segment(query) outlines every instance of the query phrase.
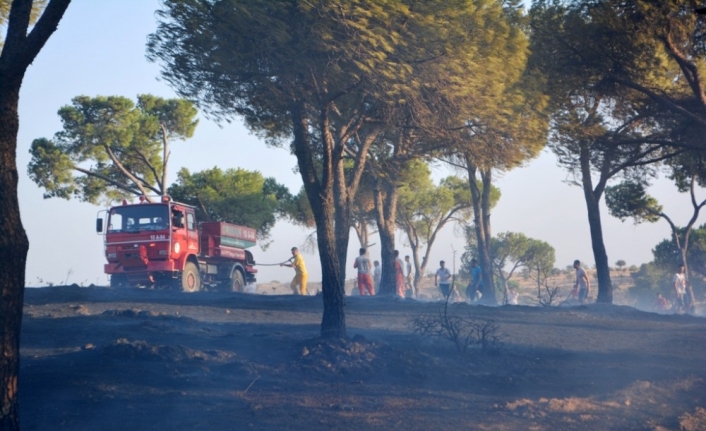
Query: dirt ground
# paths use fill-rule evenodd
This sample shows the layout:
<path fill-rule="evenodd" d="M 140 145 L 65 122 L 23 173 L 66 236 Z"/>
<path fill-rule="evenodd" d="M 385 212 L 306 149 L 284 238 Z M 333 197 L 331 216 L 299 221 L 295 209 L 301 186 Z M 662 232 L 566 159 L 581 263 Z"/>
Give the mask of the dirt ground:
<path fill-rule="evenodd" d="M 474 346 L 461 355 L 451 342 L 413 333 L 412 322 L 421 316 L 437 316 L 442 303 L 377 297 L 347 297 L 348 342 L 323 342 L 317 339 L 322 310 L 322 297 L 279 295 L 270 286 L 256 294 L 202 292 L 193 294 L 157 290 L 82 287 L 72 286 L 26 289 L 23 329 L 20 391 L 22 430 L 343 430 L 706 430 L 706 318 L 648 313 L 627 307 L 598 305 L 559 307 L 449 305 L 451 315 L 496 324 L 502 345 L 484 350 Z"/>

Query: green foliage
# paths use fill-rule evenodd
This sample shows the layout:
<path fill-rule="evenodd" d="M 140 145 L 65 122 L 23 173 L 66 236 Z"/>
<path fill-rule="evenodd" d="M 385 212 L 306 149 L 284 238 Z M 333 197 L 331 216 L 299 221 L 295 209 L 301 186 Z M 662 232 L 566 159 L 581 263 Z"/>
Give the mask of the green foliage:
<path fill-rule="evenodd" d="M 554 267 L 555 259 L 555 249 L 549 244 L 540 240 L 531 240 L 525 258 L 526 266 L 536 273 L 540 273 L 542 278 L 545 279 L 550 276 Z"/>
<path fill-rule="evenodd" d="M 292 223 L 311 228 L 315 227 L 315 220 L 305 189 L 302 187 L 298 193 L 292 197 L 291 201 L 288 203 L 284 212 Z"/>
<path fill-rule="evenodd" d="M 552 274 L 555 262 L 555 250 L 551 245 L 543 241 L 531 238 L 522 233 L 504 232 L 493 238 L 491 242 L 491 248 L 494 270 L 502 280 L 509 280 L 516 270 L 523 268 L 536 272 L 530 275 L 534 277 L 538 271 L 546 277 Z M 472 231 L 472 226 L 466 228 L 468 243 L 461 259 L 466 272 L 471 259 L 478 258 L 475 243 L 475 235 Z"/>
<path fill-rule="evenodd" d="M 632 133 L 650 131 L 660 137 L 653 142 L 669 145 L 669 141 L 679 145 L 692 146 L 704 133 L 704 84 L 703 71 L 706 64 L 703 54 L 704 22 L 694 11 L 695 3 L 690 0 L 656 2 L 649 0 L 588 0 L 569 2 L 540 0 L 533 3 L 532 14 L 532 25 L 537 57 L 558 79 L 549 78 L 553 89 L 565 94 L 576 94 L 576 89 L 585 89 L 611 98 L 611 103 L 603 106 L 616 112 L 615 118 L 633 118 L 631 123 L 616 122 L 615 125 L 625 124 Z M 618 127 L 617 131 L 622 134 L 625 129 Z M 663 126 L 655 128 L 655 121 Z"/>
<path fill-rule="evenodd" d="M 648 308 L 652 307 L 657 293 L 661 293 L 668 298 L 674 298 L 672 278 L 678 266 L 682 264 L 681 252 L 673 237 L 666 239 L 658 243 L 652 251 L 654 258 L 653 262 L 641 265 L 639 269 L 631 267 L 630 272 L 635 286 L 629 290 L 631 297 L 637 301 L 637 305 Z M 706 224 L 692 230 L 689 239 L 687 254 L 687 260 L 689 264 L 689 281 L 695 292 L 703 292 L 706 288 L 706 244 Z M 677 228 L 677 235 L 683 239 L 685 228 Z"/>
<path fill-rule="evenodd" d="M 442 228 L 450 221 L 464 221 L 469 219 L 472 213 L 470 199 L 470 191 L 464 181 L 458 177 L 452 176 L 442 179 L 438 186 L 433 183 L 430 170 L 426 164 L 420 161 L 414 161 L 409 163 L 402 177 L 397 206 L 397 223 L 410 236 L 410 240 L 419 243 L 427 243 L 438 230 Z M 495 195 L 500 195 L 497 189 Z"/>
<path fill-rule="evenodd" d="M 691 230 L 687 252 L 687 260 L 689 263 L 689 269 L 690 275 L 696 274 L 706 279 L 706 224 L 705 224 Z M 659 268 L 672 273 L 678 266 L 682 264 L 681 253 L 673 237 L 664 240 L 657 244 L 653 250 L 654 264 Z M 678 236 L 684 238 L 684 228 L 678 228 Z"/>
<path fill-rule="evenodd" d="M 512 169 L 537 156 L 546 143 L 547 116 L 546 111 L 548 101 L 541 83 L 542 77 L 527 68 L 530 52 L 529 39 L 526 30 L 526 18 L 518 3 L 514 2 L 496 2 L 494 6 L 501 5 L 505 8 L 500 11 L 492 7 L 487 10 L 497 13 L 488 23 L 493 29 L 491 36 L 486 39 L 476 55 L 483 56 L 481 71 L 474 70 L 467 74 L 468 88 L 451 99 L 448 107 L 458 124 L 465 124 L 466 128 L 452 138 L 454 155 L 469 158 L 473 165 L 482 170 L 493 169 L 503 171 Z"/>
<path fill-rule="evenodd" d="M 167 137 L 182 140 L 191 137 L 198 122 L 195 118 L 197 111 L 190 102 L 177 99 L 164 99 L 149 95 L 139 95 L 137 106 L 128 98 L 119 96 L 75 97 L 70 105 L 62 107 L 58 112 L 63 124 L 63 130 L 57 132 L 52 140 L 40 138 L 33 141 L 30 151 L 32 157 L 28 167 L 28 174 L 33 181 L 45 190 L 44 197 L 76 198 L 96 204 L 102 201 L 110 201 L 142 194 L 162 194 L 164 187 L 163 181 L 165 133 Z"/>
<path fill-rule="evenodd" d="M 706 160 L 702 151 L 689 151 L 683 153 L 677 157 L 671 158 L 667 163 L 669 170 L 669 178 L 674 181 L 678 191 L 682 193 L 690 192 L 692 185 L 692 181 L 697 185 L 701 187 L 706 187 Z"/>
<path fill-rule="evenodd" d="M 633 218 L 636 223 L 648 222 L 652 223 L 658 221 L 662 212 L 662 207 L 658 203 L 655 198 L 647 194 L 643 185 L 638 183 L 624 182 L 615 186 L 610 186 L 606 188 L 606 204 L 611 215 L 624 221 L 628 218 Z"/>
<path fill-rule="evenodd" d="M 626 262 L 625 261 L 621 259 L 622 260 L 617 260 L 615 264 L 618 268 L 622 271 L 625 266 L 626 266 Z"/>
<path fill-rule="evenodd" d="M 163 77 L 190 99 L 199 101 L 206 111 L 217 118 L 229 118 L 232 114 L 242 115 L 252 129 L 274 142 L 288 135 L 291 129 L 288 117 L 291 100 L 300 97 L 310 100 L 330 92 L 328 97 L 363 88 L 371 94 L 388 98 L 399 96 L 399 87 L 405 84 L 418 85 L 411 77 L 411 65 L 398 61 L 401 57 L 395 52 L 414 38 L 403 21 L 414 15 L 406 5 L 398 2 L 376 1 L 354 1 L 339 3 L 314 3 L 285 0 L 243 1 L 170 0 L 163 3 L 163 10 L 159 11 L 160 22 L 157 32 L 150 36 L 148 47 L 149 59 L 164 61 Z M 417 21 L 408 21 L 408 26 L 417 26 Z"/>
<path fill-rule="evenodd" d="M 169 194 L 177 201 L 186 203 L 196 207 L 198 217 L 203 220 L 224 221 L 256 228 L 261 240 L 267 240 L 271 229 L 275 224 L 277 215 L 283 213 L 293 198 L 286 187 L 277 183 L 273 178 L 264 178 L 260 172 L 244 170 L 240 168 L 223 170 L 215 166 L 214 168 L 191 174 L 188 169 L 182 168 L 178 173 L 177 181 L 169 189 Z"/>

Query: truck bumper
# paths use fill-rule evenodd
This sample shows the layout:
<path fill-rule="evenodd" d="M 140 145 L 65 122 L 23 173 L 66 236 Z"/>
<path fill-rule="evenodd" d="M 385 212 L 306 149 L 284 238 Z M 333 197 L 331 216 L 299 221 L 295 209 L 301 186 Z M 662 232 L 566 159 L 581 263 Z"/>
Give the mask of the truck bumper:
<path fill-rule="evenodd" d="M 167 260 L 163 261 L 150 261 L 148 266 L 140 268 L 125 268 L 119 263 L 109 263 L 104 265 L 104 272 L 109 275 L 125 275 L 145 273 L 166 272 L 171 272 L 179 270 L 175 264 L 176 262 L 172 260 Z"/>

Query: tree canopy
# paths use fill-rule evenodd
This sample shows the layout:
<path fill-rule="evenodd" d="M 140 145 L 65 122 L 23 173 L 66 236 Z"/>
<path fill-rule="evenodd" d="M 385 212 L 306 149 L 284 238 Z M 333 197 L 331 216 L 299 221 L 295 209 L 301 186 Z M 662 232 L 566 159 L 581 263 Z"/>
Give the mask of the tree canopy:
<path fill-rule="evenodd" d="M 148 58 L 162 63 L 162 76 L 183 96 L 195 101 L 209 115 L 226 122 L 239 115 L 253 131 L 273 144 L 281 144 L 290 139 L 317 227 L 317 239 L 322 268 L 324 311 L 322 322 L 322 336 L 345 336 L 345 315 L 343 309 L 343 282 L 345 278 L 345 256 L 351 223 L 351 210 L 372 143 L 391 119 L 398 119 L 426 88 L 443 88 L 444 94 L 476 94 L 479 102 L 489 85 L 486 79 L 469 80 L 473 73 L 492 79 L 493 74 L 487 72 L 488 55 L 494 51 L 492 42 L 500 29 L 503 13 L 501 3 L 491 0 L 442 0 L 403 2 L 380 0 L 313 3 L 299 0 L 167 0 L 159 13 L 159 26 L 148 42 Z M 353 168 L 345 169 L 344 160 L 349 160 Z"/>
<path fill-rule="evenodd" d="M 30 151 L 32 158 L 28 167 L 28 173 L 31 179 L 45 190 L 44 197 L 77 198 L 94 204 L 103 201 L 112 201 L 136 195 L 163 195 L 166 191 L 166 166 L 169 156 L 167 149 L 168 139 L 184 140 L 192 136 L 198 123 L 196 119 L 197 111 L 191 102 L 180 99 L 165 99 L 149 95 L 138 95 L 136 104 L 130 99 L 120 96 L 75 97 L 70 105 L 62 107 L 58 112 L 64 129 L 56 133 L 53 139 L 40 138 L 33 141 Z"/>
<path fill-rule="evenodd" d="M 182 168 L 178 173 L 176 182 L 168 188 L 168 192 L 173 199 L 196 207 L 198 216 L 201 220 L 224 221 L 257 228 L 261 246 L 266 245 L 269 234 L 277 219 L 277 215 L 286 213 L 293 199 L 288 189 L 271 178 L 265 178 L 260 172 L 247 170 L 240 168 L 223 170 L 215 167 L 204 171 L 192 173 L 186 168 Z"/>
<path fill-rule="evenodd" d="M 447 121 L 455 126 L 448 129 L 451 133 L 445 134 L 448 144 L 441 154 L 442 159 L 466 173 L 471 194 L 478 256 L 483 271 L 484 301 L 493 305 L 497 301 L 492 290 L 493 276 L 490 244 L 492 236 L 490 220 L 490 200 L 494 173 L 510 170 L 537 156 L 545 144 L 547 117 L 545 111 L 547 99 L 540 84 L 542 77 L 527 67 L 530 54 L 526 17 L 519 1 L 504 1 L 495 3 L 492 13 L 493 32 L 480 37 L 486 37 L 479 51 L 484 57 L 483 63 L 484 71 L 469 73 L 468 78 L 468 88 L 450 97 L 444 114 L 450 114 Z"/>
<path fill-rule="evenodd" d="M 670 98 L 687 96 L 679 67 L 665 50 L 662 31 L 649 28 L 645 21 L 656 19 L 650 5 L 655 2 L 640 1 L 586 0 L 573 2 L 551 1 L 534 1 L 531 13 L 533 55 L 530 66 L 545 76 L 545 84 L 551 97 L 552 125 L 548 143 L 563 167 L 573 176 L 573 183 L 582 187 L 587 207 L 592 245 L 597 271 L 599 302 L 612 302 L 612 288 L 607 253 L 602 234 L 600 202 L 609 182 L 619 177 L 636 183 L 648 182 L 656 173 L 659 163 L 680 154 L 685 147 L 694 146 L 689 137 L 693 134 L 693 121 L 668 108 L 644 86 Z M 691 18 L 686 18 L 678 23 L 684 30 Z"/>

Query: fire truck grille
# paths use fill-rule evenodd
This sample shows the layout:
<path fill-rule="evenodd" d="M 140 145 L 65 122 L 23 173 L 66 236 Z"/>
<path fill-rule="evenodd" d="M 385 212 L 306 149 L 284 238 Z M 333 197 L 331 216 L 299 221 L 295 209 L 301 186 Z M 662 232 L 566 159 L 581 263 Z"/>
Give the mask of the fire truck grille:
<path fill-rule="evenodd" d="M 138 246 L 137 248 L 132 245 L 124 245 L 119 248 L 123 255 L 127 259 L 140 259 L 140 249 Z M 167 257 L 164 255 L 159 256 L 159 251 L 156 246 L 146 244 L 145 247 L 147 258 L 151 260 L 156 259 L 163 259 Z"/>

